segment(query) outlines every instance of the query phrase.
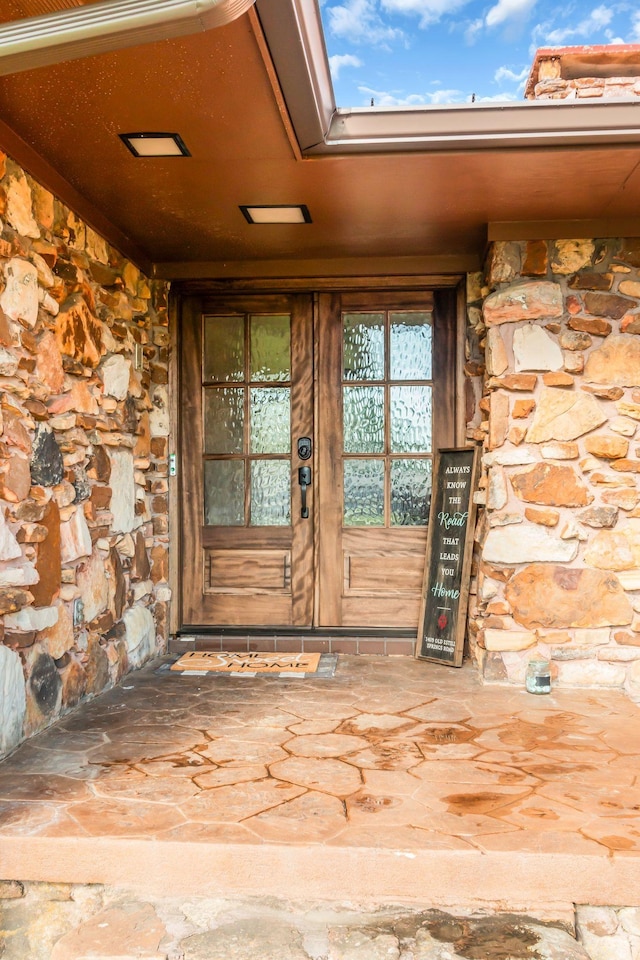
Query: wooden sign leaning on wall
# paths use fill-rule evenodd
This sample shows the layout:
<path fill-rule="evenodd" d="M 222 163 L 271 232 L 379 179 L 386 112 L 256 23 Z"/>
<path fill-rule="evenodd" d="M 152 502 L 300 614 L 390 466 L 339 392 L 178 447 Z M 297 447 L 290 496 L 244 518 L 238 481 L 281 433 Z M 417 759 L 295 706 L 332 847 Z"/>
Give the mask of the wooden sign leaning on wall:
<path fill-rule="evenodd" d="M 439 449 L 435 457 L 426 553 L 425 574 L 416 648 L 416 658 L 439 662 L 458 667 L 462 665 L 466 624 L 475 523 L 475 507 L 473 495 L 477 482 L 480 459 L 477 447 Z"/>

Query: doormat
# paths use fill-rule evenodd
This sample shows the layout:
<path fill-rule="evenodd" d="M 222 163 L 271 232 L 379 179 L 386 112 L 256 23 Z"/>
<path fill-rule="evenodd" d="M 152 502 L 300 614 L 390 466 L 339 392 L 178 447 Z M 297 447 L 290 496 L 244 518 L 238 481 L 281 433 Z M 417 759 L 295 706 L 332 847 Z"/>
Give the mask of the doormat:
<path fill-rule="evenodd" d="M 269 653 L 245 652 L 189 651 L 170 664 L 165 664 L 164 668 L 182 675 L 204 675 L 214 673 L 254 677 L 258 675 L 270 675 L 282 678 L 290 677 L 301 678 L 326 678 L 334 675 L 337 662 L 337 655 L 314 653 Z"/>

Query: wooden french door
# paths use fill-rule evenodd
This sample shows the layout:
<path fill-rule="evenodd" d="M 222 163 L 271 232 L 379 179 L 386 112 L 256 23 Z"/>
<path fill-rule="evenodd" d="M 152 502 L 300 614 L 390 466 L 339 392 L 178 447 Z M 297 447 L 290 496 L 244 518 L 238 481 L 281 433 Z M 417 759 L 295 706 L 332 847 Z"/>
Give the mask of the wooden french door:
<path fill-rule="evenodd" d="M 183 527 L 183 626 L 412 628 L 417 625 L 422 584 L 433 451 L 453 443 L 455 399 L 455 315 L 451 293 L 438 305 L 431 293 L 380 292 L 277 296 L 249 296 L 210 300 L 186 299 L 181 328 Z"/>

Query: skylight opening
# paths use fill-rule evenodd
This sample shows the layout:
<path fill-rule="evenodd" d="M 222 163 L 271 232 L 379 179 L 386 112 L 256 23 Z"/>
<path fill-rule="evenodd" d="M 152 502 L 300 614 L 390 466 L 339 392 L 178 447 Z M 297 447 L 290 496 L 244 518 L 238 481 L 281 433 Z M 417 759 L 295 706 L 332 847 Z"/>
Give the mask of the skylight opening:
<path fill-rule="evenodd" d="M 632 44 L 640 42 L 640 12 L 635 4 L 558 4 L 555 0 L 360 0 L 319 0 L 320 8 L 336 103 L 341 108 L 371 108 L 434 107 L 453 104 L 521 102 L 537 47 Z"/>

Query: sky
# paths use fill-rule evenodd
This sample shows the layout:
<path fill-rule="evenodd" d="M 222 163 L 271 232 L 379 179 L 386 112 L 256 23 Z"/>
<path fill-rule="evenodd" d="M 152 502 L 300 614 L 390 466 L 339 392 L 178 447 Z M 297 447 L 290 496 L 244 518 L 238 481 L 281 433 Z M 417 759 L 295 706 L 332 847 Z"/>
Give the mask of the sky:
<path fill-rule="evenodd" d="M 640 0 L 596 3 L 585 0 L 338 0 L 319 0 L 338 107 L 384 106 L 422 106 L 475 101 L 520 101 L 535 52 L 538 47 L 595 44 L 640 43 Z"/>

